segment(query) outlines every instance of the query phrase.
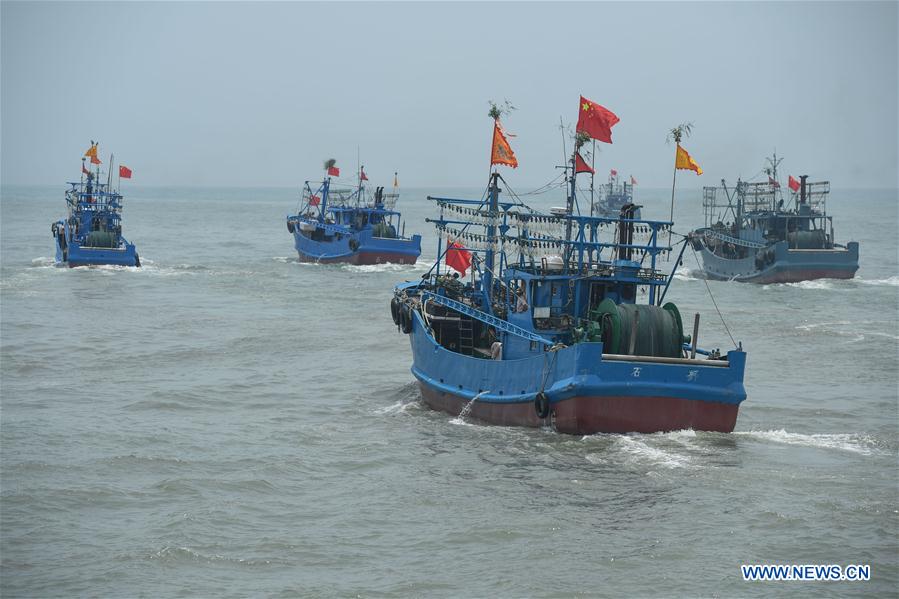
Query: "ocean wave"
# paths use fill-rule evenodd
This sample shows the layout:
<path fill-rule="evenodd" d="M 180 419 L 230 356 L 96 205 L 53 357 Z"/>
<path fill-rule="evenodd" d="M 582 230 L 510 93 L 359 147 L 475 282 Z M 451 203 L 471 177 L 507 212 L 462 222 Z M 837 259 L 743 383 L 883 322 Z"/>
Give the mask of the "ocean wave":
<path fill-rule="evenodd" d="M 883 279 L 878 279 L 868 280 L 860 278 L 856 279 L 858 283 L 869 285 L 882 286 L 899 286 L 899 275 L 893 276 Z"/>
<path fill-rule="evenodd" d="M 40 257 L 31 260 L 31 266 L 37 268 L 41 268 L 56 267 L 57 265 L 56 261 L 54 257 Z"/>
<path fill-rule="evenodd" d="M 680 265 L 676 270 L 674 276 L 674 280 L 685 281 L 698 281 L 702 279 L 702 271 L 697 269 L 697 270 L 690 269 Z"/>
<path fill-rule="evenodd" d="M 835 289 L 834 279 L 814 279 L 816 280 L 782 283 L 772 283 L 763 285 L 763 289 L 780 288 L 790 287 L 794 288 L 812 290 L 830 290 Z"/>
<path fill-rule="evenodd" d="M 788 432 L 783 429 L 776 430 L 737 432 L 732 433 L 738 436 L 750 438 L 756 440 L 817 448 L 839 450 L 866 455 L 870 455 L 877 452 L 874 446 L 874 441 L 870 436 L 862 434 L 838 433 L 805 434 Z"/>
<path fill-rule="evenodd" d="M 408 413 L 410 409 L 417 405 L 417 401 L 400 400 L 390 405 L 375 409 L 373 414 L 380 415 L 386 415 L 390 416 L 404 414 Z"/>
<path fill-rule="evenodd" d="M 342 264 L 341 269 L 346 271 L 360 273 L 400 272 L 424 272 L 428 267 L 419 262 L 413 265 L 388 263 L 368 265 L 360 265 Z"/>
<path fill-rule="evenodd" d="M 276 564 L 289 564 L 286 560 L 276 558 L 272 559 L 247 559 L 235 557 L 230 557 L 219 554 L 206 554 L 184 546 L 176 547 L 166 546 L 148 557 L 152 560 L 160 560 L 172 562 L 182 562 L 186 561 L 208 563 L 228 563 L 246 566 L 254 566 Z"/>
<path fill-rule="evenodd" d="M 855 343 L 865 340 L 865 334 L 856 329 L 859 325 L 868 324 L 868 321 L 855 323 L 848 321 L 833 321 L 835 322 L 809 323 L 795 326 L 794 329 L 810 333 L 824 333 L 829 337 L 834 335 L 847 338 L 846 343 Z"/>
<path fill-rule="evenodd" d="M 586 459 L 593 463 L 607 463 L 620 461 L 616 457 L 623 457 L 624 461 L 653 468 L 659 467 L 667 469 L 675 469 L 691 467 L 691 460 L 689 456 L 671 449 L 657 446 L 659 442 L 664 443 L 674 440 L 682 440 L 690 436 L 696 436 L 694 431 L 677 431 L 673 433 L 662 433 L 650 435 L 592 435 L 584 437 L 585 441 L 602 440 L 605 444 L 611 439 L 611 444 L 605 452 L 587 454 Z M 609 451 L 614 452 L 610 456 Z"/>

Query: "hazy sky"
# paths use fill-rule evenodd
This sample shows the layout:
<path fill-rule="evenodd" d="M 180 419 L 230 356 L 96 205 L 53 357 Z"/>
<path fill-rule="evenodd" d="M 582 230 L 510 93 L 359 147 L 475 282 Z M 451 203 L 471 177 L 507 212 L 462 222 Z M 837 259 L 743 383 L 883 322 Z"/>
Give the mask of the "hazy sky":
<path fill-rule="evenodd" d="M 895 187 L 897 183 L 897 2 L 575 3 L 275 3 L 2 2 L 2 182 L 59 184 L 78 177 L 80 157 L 92 139 L 99 140 L 104 162 L 110 152 L 134 170 L 134 185 L 292 186 L 321 176 L 321 161 L 333 156 L 346 173 L 355 169 L 358 146 L 372 183 L 389 183 L 396 169 L 404 186 L 483 185 L 487 175 L 492 128 L 486 101 L 508 99 L 519 109 L 504 120 L 521 167 L 502 171 L 520 192 L 554 178 L 562 153 L 559 117 L 573 126 L 580 93 L 610 108 L 622 119 L 597 159 L 599 173 L 614 167 L 646 186 L 670 186 L 673 148 L 665 145 L 666 130 L 684 120 L 695 123 L 694 136 L 684 144 L 706 171 L 703 177 L 682 173 L 684 183 L 694 186 L 756 175 L 773 149 L 785 157 L 784 171 L 830 179 L 836 187 Z"/>

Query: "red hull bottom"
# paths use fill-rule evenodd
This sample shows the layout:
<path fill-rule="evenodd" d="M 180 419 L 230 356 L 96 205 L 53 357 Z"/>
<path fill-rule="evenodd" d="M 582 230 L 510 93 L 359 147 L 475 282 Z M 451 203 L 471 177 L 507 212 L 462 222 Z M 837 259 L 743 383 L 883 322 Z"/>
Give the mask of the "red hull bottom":
<path fill-rule="evenodd" d="M 688 429 L 728 433 L 734 431 L 739 405 L 665 397 L 615 396 L 608 397 L 578 396 L 552 405 L 549 418 L 538 419 L 533 403 L 500 404 L 475 402 L 471 407 L 469 416 L 489 423 L 507 426 L 537 427 L 551 425 L 560 433 L 587 435 L 597 433 L 652 433 Z M 420 382 L 421 392 L 425 402 L 433 409 L 457 415 L 470 401 L 455 395 L 437 391 Z"/>
<path fill-rule="evenodd" d="M 298 252 L 299 262 L 328 264 L 341 263 L 356 265 L 371 265 L 391 263 L 392 264 L 415 264 L 417 260 L 417 256 L 413 255 L 383 252 L 361 252 L 338 258 L 323 258 L 317 259 Z"/>

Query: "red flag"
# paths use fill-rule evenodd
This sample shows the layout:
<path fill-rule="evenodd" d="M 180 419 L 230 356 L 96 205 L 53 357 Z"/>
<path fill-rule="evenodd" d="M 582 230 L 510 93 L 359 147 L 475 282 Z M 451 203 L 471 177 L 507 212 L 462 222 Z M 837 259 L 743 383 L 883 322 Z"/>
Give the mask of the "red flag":
<path fill-rule="evenodd" d="M 577 122 L 576 131 L 585 133 L 594 139 L 607 143 L 612 143 L 611 134 L 611 128 L 621 120 L 616 115 L 607 109 L 581 96 L 580 99 L 578 120 Z"/>
<path fill-rule="evenodd" d="M 611 169 L 610 171 L 610 175 L 613 176 L 617 176 L 618 174 L 617 170 L 615 169 Z"/>
<path fill-rule="evenodd" d="M 631 175 L 630 180 L 631 185 L 637 185 L 637 180 L 632 176 Z"/>
<path fill-rule="evenodd" d="M 466 272 L 471 265 L 471 253 L 460 244 L 456 242 L 448 241 L 448 247 L 445 258 L 446 265 L 457 271 L 464 277 Z"/>
<path fill-rule="evenodd" d="M 334 166 L 328 168 L 328 174 L 329 176 L 338 177 L 340 176 L 340 172 L 338 167 Z"/>
<path fill-rule="evenodd" d="M 364 167 L 360 168 L 360 180 L 367 181 L 368 179 L 367 175 L 364 172 Z"/>
<path fill-rule="evenodd" d="M 800 188 L 800 182 L 791 175 L 790 174 L 788 181 L 788 185 L 790 189 L 794 192 L 798 192 Z"/>
<path fill-rule="evenodd" d="M 132 170 L 124 165 L 120 165 L 119 172 L 119 177 L 121 178 L 125 178 L 130 179 L 132 175 Z"/>
<path fill-rule="evenodd" d="M 774 186 L 775 188 L 779 188 L 779 182 L 769 176 L 769 184 Z"/>
<path fill-rule="evenodd" d="M 309 200 L 309 206 L 318 206 L 320 203 L 320 197 L 315 195 L 312 195 Z"/>
<path fill-rule="evenodd" d="M 90 160 L 91 164 L 97 164 L 97 165 L 101 164 L 101 161 L 97 157 L 95 153 L 90 156 Z"/>
<path fill-rule="evenodd" d="M 589 166 L 584 160 L 579 153 L 576 153 L 575 168 L 575 173 L 587 172 L 595 175 L 594 169 Z"/>
<path fill-rule="evenodd" d="M 82 165 L 82 173 L 86 175 L 91 175 L 91 172 L 87 169 L 85 167 L 83 163 Z"/>

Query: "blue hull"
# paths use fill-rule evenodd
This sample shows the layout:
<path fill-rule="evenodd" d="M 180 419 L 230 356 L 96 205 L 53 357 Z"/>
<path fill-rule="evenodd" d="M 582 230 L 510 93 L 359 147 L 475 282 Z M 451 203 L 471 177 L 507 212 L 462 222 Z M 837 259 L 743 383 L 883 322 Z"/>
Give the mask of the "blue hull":
<path fill-rule="evenodd" d="M 56 254 L 55 258 L 58 263 L 64 263 L 71 267 L 97 265 L 111 265 L 132 267 L 140 266 L 139 256 L 134 245 L 126 242 L 122 248 L 96 248 L 79 246 L 76 242 L 70 242 L 65 249 L 61 248 L 57 239 L 56 246 Z"/>
<path fill-rule="evenodd" d="M 421 252 L 421 235 L 414 235 L 411 239 L 383 238 L 372 236 L 370 231 L 363 231 L 328 242 L 315 241 L 298 231 L 293 233 L 296 248 L 300 260 L 308 262 L 366 264 L 394 263 L 407 264 L 415 264 Z"/>
<path fill-rule="evenodd" d="M 514 360 L 490 360 L 460 354 L 443 348 L 428 333 L 417 310 L 414 315 L 410 338 L 413 355 L 412 373 L 419 381 L 425 401 L 433 408 L 457 414 L 464 410 L 473 416 L 495 424 L 521 426 L 552 426 L 560 432 L 578 434 L 605 432 L 653 432 L 688 429 L 728 432 L 733 431 L 739 405 L 746 397 L 743 381 L 746 353 L 736 350 L 727 353 L 727 362 L 706 360 L 661 359 L 603 355 L 603 343 L 581 343 L 553 352 L 540 352 L 531 357 Z M 534 404 L 541 391 L 549 401 L 549 416 L 539 418 Z"/>
<path fill-rule="evenodd" d="M 786 242 L 781 242 L 769 247 L 774 250 L 772 258 L 760 266 L 756 258 L 757 252 L 753 251 L 744 259 L 729 259 L 716 255 L 703 245 L 699 252 L 702 259 L 704 273 L 710 279 L 758 283 L 762 284 L 796 282 L 824 278 L 850 279 L 854 277 L 858 267 L 859 246 L 857 242 L 848 242 L 846 249 L 789 249 Z"/>

